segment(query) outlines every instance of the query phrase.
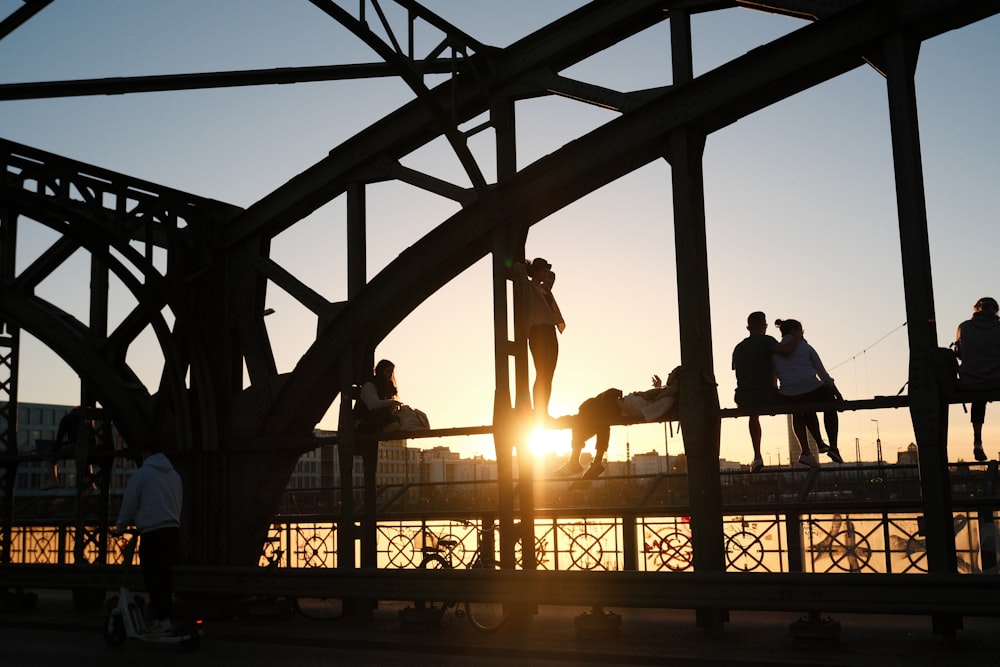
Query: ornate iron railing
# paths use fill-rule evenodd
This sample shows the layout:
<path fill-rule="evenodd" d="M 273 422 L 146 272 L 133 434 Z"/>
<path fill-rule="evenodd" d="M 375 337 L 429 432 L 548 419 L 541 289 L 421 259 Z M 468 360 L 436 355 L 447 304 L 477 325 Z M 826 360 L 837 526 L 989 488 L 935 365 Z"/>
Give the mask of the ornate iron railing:
<path fill-rule="evenodd" d="M 727 571 L 753 573 L 927 573 L 928 567 L 915 471 L 897 467 L 844 470 L 809 481 L 798 471 L 767 475 L 738 473 L 726 476 L 723 526 Z M 594 507 L 573 506 L 574 494 L 561 494 L 553 483 L 544 495 L 550 506 L 535 510 L 535 557 L 539 571 L 594 571 L 692 572 L 693 553 L 685 477 L 657 475 L 605 479 L 587 494 Z M 378 569 L 419 568 L 428 550 L 445 537 L 453 543 L 450 555 L 456 568 L 468 567 L 480 551 L 485 559 L 499 561 L 500 542 L 488 498 L 495 482 L 410 485 L 397 494 L 390 489 L 382 496 L 394 499 L 380 507 L 375 537 Z M 995 569 L 997 559 L 994 521 L 999 500 L 984 492 L 983 471 L 966 466 L 953 474 L 956 559 L 961 573 L 977 573 Z M 339 567 L 337 515 L 279 515 L 262 547 L 259 564 L 264 567 L 303 569 Z M 12 564 L 85 564 L 98 562 L 98 544 L 91 544 L 81 558 L 73 554 L 76 527 L 67 522 L 25 519 L 13 526 L 10 555 Z M 120 548 L 115 540 L 109 538 L 107 564 L 121 563 Z M 520 567 L 522 546 L 517 542 L 515 560 Z M 337 489 L 317 492 L 335 500 Z"/>

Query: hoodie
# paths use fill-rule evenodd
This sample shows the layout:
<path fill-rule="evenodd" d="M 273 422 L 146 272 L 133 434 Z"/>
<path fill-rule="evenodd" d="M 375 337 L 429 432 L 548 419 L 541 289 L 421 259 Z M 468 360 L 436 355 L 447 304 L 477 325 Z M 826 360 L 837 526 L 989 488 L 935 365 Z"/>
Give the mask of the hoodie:
<path fill-rule="evenodd" d="M 994 315 L 984 312 L 975 312 L 971 318 L 959 325 L 957 335 L 958 351 L 961 362 L 959 369 L 959 388 L 963 390 L 980 390 L 1000 387 L 1000 320 Z"/>
<path fill-rule="evenodd" d="M 179 527 L 182 502 L 182 483 L 179 475 L 174 469 L 168 458 L 163 453 L 155 453 L 145 459 L 140 467 L 134 472 L 127 485 L 116 525 L 119 531 L 134 523 L 140 534 L 163 528 Z"/>

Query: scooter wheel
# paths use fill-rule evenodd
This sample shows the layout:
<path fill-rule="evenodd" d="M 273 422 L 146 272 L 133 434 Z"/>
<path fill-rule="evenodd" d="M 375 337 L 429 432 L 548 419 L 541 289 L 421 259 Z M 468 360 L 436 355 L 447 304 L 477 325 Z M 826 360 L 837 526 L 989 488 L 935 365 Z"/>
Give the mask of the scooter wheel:
<path fill-rule="evenodd" d="M 122 645 L 126 638 L 126 633 L 123 621 L 121 616 L 113 615 L 109 614 L 105 624 L 104 635 L 105 642 L 111 647 L 118 647 Z"/>
<path fill-rule="evenodd" d="M 175 631 L 175 636 L 183 637 L 179 643 L 181 649 L 187 651 L 193 651 L 198 648 L 204 635 L 204 630 L 200 621 L 196 622 L 186 622 L 181 624 Z"/>

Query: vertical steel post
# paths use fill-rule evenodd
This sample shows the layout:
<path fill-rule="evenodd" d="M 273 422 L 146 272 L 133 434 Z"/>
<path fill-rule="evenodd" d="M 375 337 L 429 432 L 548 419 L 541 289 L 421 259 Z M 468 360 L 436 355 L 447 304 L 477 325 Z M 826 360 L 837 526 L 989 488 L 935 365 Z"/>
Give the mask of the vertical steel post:
<path fill-rule="evenodd" d="M 357 381 L 355 361 L 358 357 L 358 349 L 345 356 L 340 368 L 340 403 L 337 444 L 340 468 L 341 508 L 341 521 L 338 527 L 338 568 L 355 568 L 354 556 L 356 536 L 354 506 L 353 461 L 357 445 L 353 425 L 353 384 Z M 366 193 L 364 183 L 352 183 L 347 187 L 346 196 L 347 278 L 348 300 L 357 296 L 367 283 L 366 250 Z"/>
<path fill-rule="evenodd" d="M 10 457 L 3 467 L 4 473 L 0 480 L 2 511 L 0 530 L 0 563 L 7 563 L 11 561 L 14 492 L 18 467 L 17 419 L 18 415 L 18 369 L 20 328 L 0 317 L 0 454 Z M 17 216 L 8 206 L 0 207 L 0 281 L 7 283 L 14 279 L 16 244 Z"/>
<path fill-rule="evenodd" d="M 937 384 L 934 362 L 937 339 L 926 209 L 924 194 L 915 83 L 915 74 L 919 45 L 898 32 L 885 39 L 884 47 L 891 135 L 893 153 L 909 352 L 909 377 L 910 413 L 918 450 L 929 572 L 957 572 L 957 563 L 947 449 L 948 407 Z M 960 624 L 960 617 L 935 616 L 933 622 L 936 633 L 951 634 Z"/>
<path fill-rule="evenodd" d="M 351 570 L 356 568 L 355 555 L 355 545 L 359 532 L 356 527 L 353 467 L 354 457 L 357 452 L 357 439 L 354 430 L 353 403 L 353 388 L 360 366 L 358 349 L 354 348 L 341 360 L 339 381 L 340 405 L 338 423 L 337 451 L 340 474 L 340 495 L 341 511 L 337 531 L 337 568 Z M 351 183 L 346 190 L 347 216 L 346 224 L 348 301 L 358 295 L 367 282 L 366 256 L 366 193 L 363 183 Z M 345 614 L 353 618 L 364 617 L 370 613 L 372 605 L 356 600 L 344 600 Z M 369 473 L 374 486 L 374 469 L 370 472 L 365 464 L 363 487 L 367 486 Z M 372 521 L 378 520 L 373 516 L 374 508 L 369 506 L 368 510 Z M 362 543 L 363 561 L 366 547 Z M 361 538 L 365 538 L 365 531 L 361 531 Z"/>
<path fill-rule="evenodd" d="M 679 411 L 688 462 L 694 570 L 703 572 L 724 571 L 725 562 L 719 469 L 720 433 L 719 399 L 714 381 L 702 158 L 705 140 L 704 134 L 695 128 L 684 127 L 671 134 L 667 151 L 672 178 L 679 323 L 682 371 L 680 389 Z M 670 14 L 672 60 L 674 84 L 681 85 L 693 79 L 690 14 L 677 9 Z M 729 615 L 725 610 L 697 609 L 697 625 L 710 630 L 718 630 Z"/>
<path fill-rule="evenodd" d="M 514 302 L 514 341 L 509 340 L 508 283 L 512 261 L 524 258 L 525 231 L 508 219 L 494 226 L 493 245 L 494 344 L 496 385 L 494 403 L 494 438 L 498 467 L 501 566 L 512 569 L 516 562 L 516 543 L 519 536 L 522 542 L 522 568 L 534 569 L 534 523 L 532 463 L 525 450 L 524 415 L 530 412 L 530 395 L 528 389 L 527 343 L 518 304 Z M 491 107 L 491 116 L 496 135 L 498 183 L 502 183 L 517 173 L 514 101 L 510 97 L 496 98 Z M 513 459 L 517 448 L 521 528 L 515 531 Z M 512 408 L 510 389 L 510 364 L 513 356 L 515 399 Z M 504 202 L 499 201 L 495 208 L 501 216 L 506 216 Z"/>
<path fill-rule="evenodd" d="M 17 385 L 19 346 L 19 328 L 11 323 L 0 320 L 0 454 L 9 458 L 3 465 L 4 474 L 0 478 L 0 486 L 2 509 L 0 532 L 0 563 L 11 563 L 14 494 L 18 468 L 17 418 L 18 414 Z"/>

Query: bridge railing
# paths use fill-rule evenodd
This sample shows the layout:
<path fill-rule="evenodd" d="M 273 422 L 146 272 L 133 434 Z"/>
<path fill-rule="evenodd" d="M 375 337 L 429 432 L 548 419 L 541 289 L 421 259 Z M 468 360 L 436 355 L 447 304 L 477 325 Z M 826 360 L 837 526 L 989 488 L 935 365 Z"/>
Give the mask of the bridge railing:
<path fill-rule="evenodd" d="M 927 568 L 922 529 L 922 513 L 916 467 L 895 465 L 847 466 L 815 472 L 787 469 L 753 474 L 731 473 L 723 474 L 725 503 L 723 521 L 727 571 L 763 573 L 926 573 Z M 535 555 L 539 571 L 593 571 L 692 572 L 692 548 L 685 474 L 612 477 L 593 482 L 583 491 L 570 488 L 579 482 L 539 480 L 545 504 L 535 509 Z M 467 566 L 484 543 L 496 553 L 500 539 L 484 539 L 496 526 L 495 506 L 487 503 L 495 481 L 417 485 L 412 494 L 385 493 L 395 499 L 378 510 L 377 540 L 378 568 L 389 570 L 418 568 L 427 542 L 447 537 L 455 542 L 455 567 Z M 993 570 L 997 561 L 994 518 L 999 500 L 988 481 L 997 474 L 997 464 L 965 464 L 953 469 L 956 554 L 961 572 L 972 574 Z M 308 570 L 338 568 L 337 537 L 339 515 L 328 512 L 276 515 L 258 562 L 261 567 Z M 38 518 L 16 522 L 12 536 L 11 564 L 72 564 L 75 524 Z M 116 540 L 109 542 L 109 563 L 121 563 Z M 316 493 L 335 497 L 339 489 L 318 489 Z M 468 503 L 477 496 L 484 501 L 475 505 Z"/>

